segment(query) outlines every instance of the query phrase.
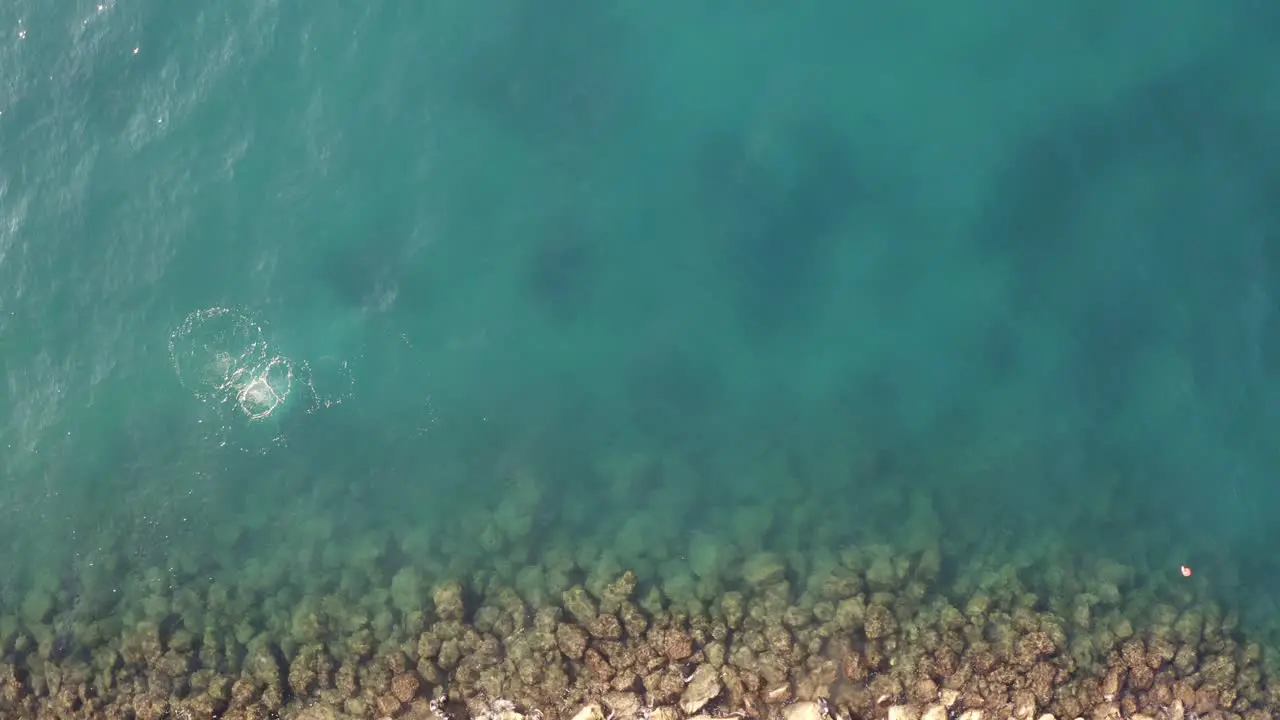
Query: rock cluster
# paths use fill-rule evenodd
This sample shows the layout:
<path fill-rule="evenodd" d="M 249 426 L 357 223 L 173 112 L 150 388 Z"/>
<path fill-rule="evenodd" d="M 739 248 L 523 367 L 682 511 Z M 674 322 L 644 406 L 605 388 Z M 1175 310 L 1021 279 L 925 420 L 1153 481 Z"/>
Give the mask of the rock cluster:
<path fill-rule="evenodd" d="M 735 586 L 702 605 L 674 602 L 660 585 L 643 586 L 632 571 L 620 571 L 608 582 L 575 584 L 552 598 L 529 599 L 510 586 L 443 581 L 429 588 L 415 569 L 399 571 L 374 605 L 338 592 L 311 598 L 283 589 L 252 610 L 231 589 L 212 584 L 163 592 L 136 615 L 82 620 L 69 630 L 59 629 L 50 603 L 32 599 L 20 615 L 0 616 L 0 717 L 131 720 L 308 718 L 499 718 L 503 720 L 720 717 L 781 718 L 887 718 L 894 720 L 1113 718 L 1263 720 L 1280 707 L 1280 681 L 1268 673 L 1262 646 L 1242 636 L 1233 615 L 1208 602 L 1159 597 L 1132 585 L 1130 572 L 1116 565 L 1099 565 L 1065 596 L 1044 599 L 1024 589 L 1016 571 L 999 568 L 960 574 L 950 586 L 936 589 L 940 563 L 931 551 L 898 556 L 884 548 L 849 549 L 837 565 L 812 564 L 804 577 L 782 557 L 763 552 L 745 560 Z"/>

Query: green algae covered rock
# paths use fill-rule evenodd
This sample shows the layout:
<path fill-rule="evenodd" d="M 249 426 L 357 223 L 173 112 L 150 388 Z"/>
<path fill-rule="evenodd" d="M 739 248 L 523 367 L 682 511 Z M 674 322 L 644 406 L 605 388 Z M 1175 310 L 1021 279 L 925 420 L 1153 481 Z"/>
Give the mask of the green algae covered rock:
<path fill-rule="evenodd" d="M 400 569 L 391 579 L 390 598 L 392 607 L 404 615 L 420 608 L 425 602 L 424 579 L 421 572 L 414 566 L 407 566 Z"/>

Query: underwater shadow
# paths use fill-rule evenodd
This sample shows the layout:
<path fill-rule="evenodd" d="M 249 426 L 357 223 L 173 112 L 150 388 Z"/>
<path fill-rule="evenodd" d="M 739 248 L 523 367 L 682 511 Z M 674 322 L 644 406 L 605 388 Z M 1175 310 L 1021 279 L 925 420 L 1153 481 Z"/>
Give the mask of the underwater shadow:
<path fill-rule="evenodd" d="M 720 218 L 716 249 L 734 292 L 739 319 L 746 336 L 757 341 L 769 341 L 808 322 L 820 303 L 829 282 L 828 266 L 834 250 L 844 239 L 839 229 L 856 209 L 865 189 L 848 140 L 823 120 L 810 116 L 806 121 L 790 126 L 778 140 L 781 151 L 777 165 L 764 162 L 745 135 L 729 131 L 706 139 L 696 170 L 702 204 Z"/>
<path fill-rule="evenodd" d="M 461 96 L 470 99 L 471 104 L 526 139 L 536 142 L 580 141 L 584 136 L 593 136 L 619 117 L 627 103 L 626 60 L 629 33 L 622 17 L 608 3 L 589 0 L 550 0 L 538 3 L 516 2 L 513 15 L 480 41 L 478 49 L 463 65 L 456 86 Z"/>
<path fill-rule="evenodd" d="M 549 319 L 558 322 L 568 322 L 578 318 L 590 303 L 595 285 L 595 275 L 599 265 L 599 235 L 583 226 L 580 220 L 568 215 L 559 215 L 538 225 L 533 231 L 530 240 L 532 245 L 523 261 L 521 287 L 526 298 Z"/>
<path fill-rule="evenodd" d="M 1141 355 L 1158 340 L 1177 344 L 1200 369 L 1222 371 L 1233 355 L 1248 354 L 1249 333 L 1239 320 L 1262 291 L 1275 307 L 1278 244 L 1280 227 L 1275 210 L 1280 144 L 1259 115 L 1250 111 L 1248 89 L 1231 62 L 1213 61 L 1178 69 L 1114 101 L 1094 104 L 1069 114 L 1019 144 L 1000 173 L 974 232 L 980 249 L 1011 268 L 1011 294 L 1020 316 L 1063 325 L 1073 338 L 1075 381 L 1094 413 L 1108 414 L 1133 381 Z M 1133 190 L 1137 201 L 1120 203 L 1106 193 Z M 1245 236 L 1256 232 L 1273 239 L 1261 245 Z M 1245 228 L 1240 219 L 1255 218 L 1258 224 Z M 1102 222 L 1102 233 L 1087 221 Z"/>

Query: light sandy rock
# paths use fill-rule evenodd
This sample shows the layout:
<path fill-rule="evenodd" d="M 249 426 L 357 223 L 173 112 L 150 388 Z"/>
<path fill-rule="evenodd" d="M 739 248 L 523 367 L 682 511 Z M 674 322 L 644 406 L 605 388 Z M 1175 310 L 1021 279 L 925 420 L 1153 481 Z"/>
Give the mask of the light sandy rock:
<path fill-rule="evenodd" d="M 287 715 L 288 720 L 354 720 L 354 717 L 325 705 L 317 704 L 301 710 L 295 714 Z"/>
<path fill-rule="evenodd" d="M 888 708 L 888 720 L 920 720 L 920 713 L 918 709 L 911 705 L 894 705 Z"/>
<path fill-rule="evenodd" d="M 958 720 L 983 720 L 983 711 L 976 709 L 965 710 L 960 716 Z"/>
<path fill-rule="evenodd" d="M 1015 699 L 1014 716 L 1015 720 L 1032 720 L 1035 718 L 1036 706 L 1034 695 L 1028 692 L 1015 693 Z"/>
<path fill-rule="evenodd" d="M 942 705 L 946 708 L 950 708 L 954 706 L 959 699 L 960 695 L 959 691 L 952 689 L 943 689 L 940 694 L 940 698 Z"/>
<path fill-rule="evenodd" d="M 947 708 L 941 703 L 935 703 L 926 708 L 922 716 L 921 720 L 947 720 Z"/>
<path fill-rule="evenodd" d="M 1123 717 L 1118 703 L 1113 701 L 1103 703 L 1095 706 L 1091 715 L 1092 720 L 1119 720 Z"/>
<path fill-rule="evenodd" d="M 784 682 L 768 690 L 765 694 L 765 700 L 769 703 L 776 703 L 788 701 L 792 699 L 792 689 L 789 682 Z"/>
<path fill-rule="evenodd" d="M 573 716 L 572 720 L 605 720 L 605 716 L 601 707 L 598 704 L 592 703 L 584 707 Z"/>
<path fill-rule="evenodd" d="M 827 716 L 819 703 L 811 701 L 804 701 L 794 703 L 786 708 L 785 715 L 785 720 L 827 720 Z"/>
<path fill-rule="evenodd" d="M 688 715 L 692 715 L 702 709 L 709 701 L 717 696 L 721 690 L 718 670 L 709 664 L 702 664 L 695 671 L 681 697 L 680 704 L 681 709 Z"/>

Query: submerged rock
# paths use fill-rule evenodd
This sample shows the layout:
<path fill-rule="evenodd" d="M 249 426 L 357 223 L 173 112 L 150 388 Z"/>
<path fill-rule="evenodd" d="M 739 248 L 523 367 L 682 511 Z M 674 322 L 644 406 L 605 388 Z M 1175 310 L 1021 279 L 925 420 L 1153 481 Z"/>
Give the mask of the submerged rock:
<path fill-rule="evenodd" d="M 785 720 L 827 720 L 828 716 L 819 703 L 811 701 L 804 701 L 795 703 L 787 707 L 785 714 Z"/>
<path fill-rule="evenodd" d="M 708 663 L 699 666 L 690 679 L 687 686 L 680 699 L 680 707 L 687 714 L 691 715 L 697 712 L 720 693 L 722 688 L 718 671 Z"/>
<path fill-rule="evenodd" d="M 600 705 L 593 703 L 587 705 L 573 715 L 572 720 L 605 720 L 605 716 Z"/>

